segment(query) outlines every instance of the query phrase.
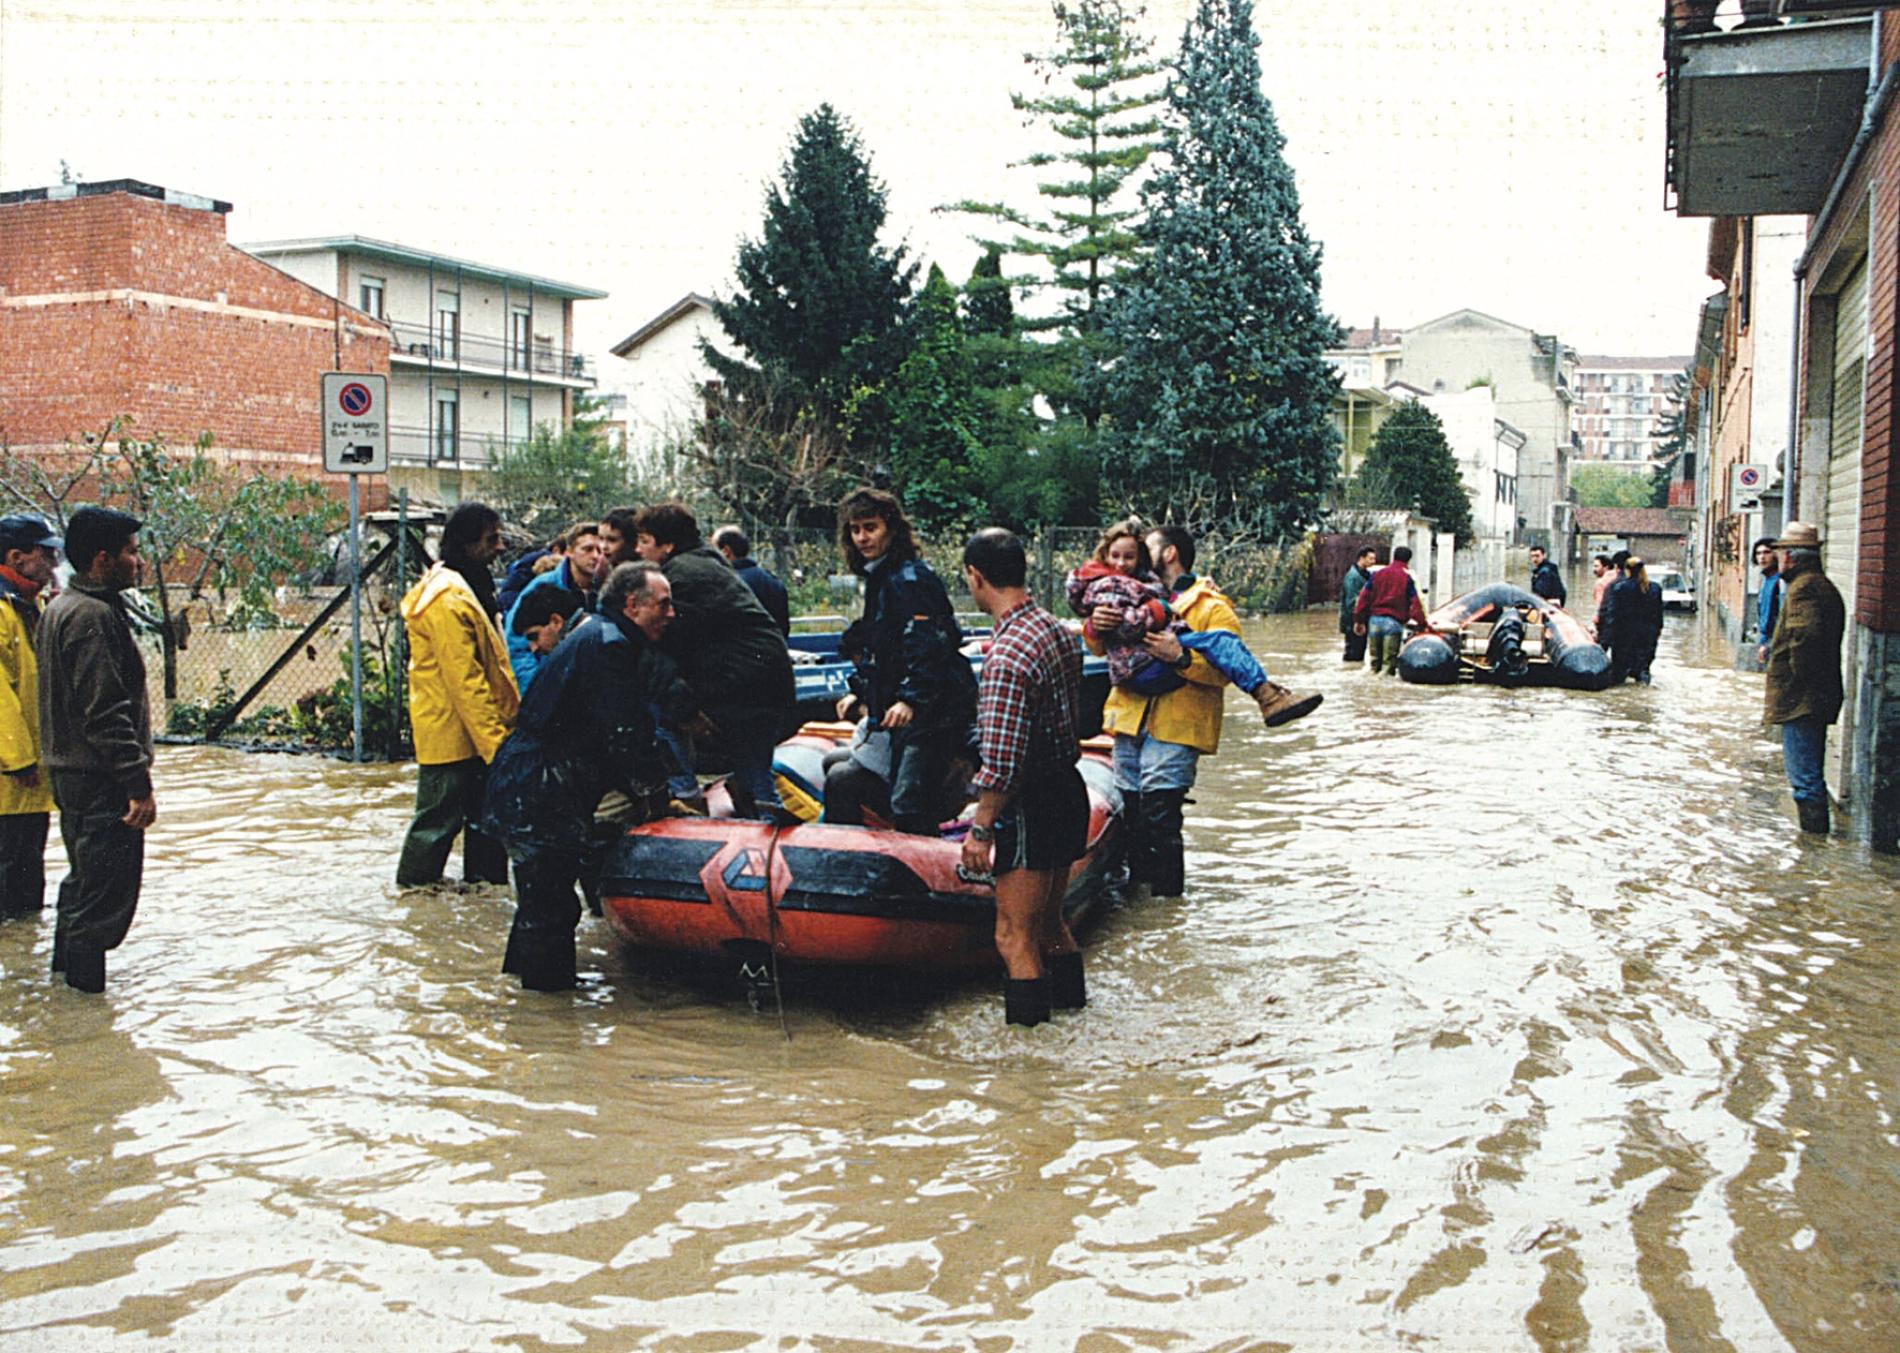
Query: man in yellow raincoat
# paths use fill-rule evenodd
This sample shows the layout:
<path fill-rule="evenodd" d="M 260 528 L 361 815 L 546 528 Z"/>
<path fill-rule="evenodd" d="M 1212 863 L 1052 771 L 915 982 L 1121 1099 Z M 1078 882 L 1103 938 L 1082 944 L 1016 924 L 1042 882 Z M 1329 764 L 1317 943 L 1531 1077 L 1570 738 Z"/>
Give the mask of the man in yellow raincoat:
<path fill-rule="evenodd" d="M 53 801 L 50 780 L 41 763 L 36 635 L 41 609 L 40 593 L 51 581 L 62 541 L 45 520 L 28 514 L 0 517 L 0 915 L 10 918 L 34 914 L 44 906 L 44 856 Z"/>
<path fill-rule="evenodd" d="M 501 551 L 500 517 L 491 507 L 473 502 L 457 506 L 444 529 L 441 562 L 431 567 L 401 601 L 401 612 L 408 635 L 408 698 L 418 772 L 416 812 L 404 841 L 397 871 L 398 887 L 420 887 L 439 883 L 457 833 L 463 835 L 464 881 L 506 883 L 507 856 L 501 843 L 478 830 L 489 764 L 513 725 L 520 701 L 499 625 L 495 583 L 488 567 Z"/>

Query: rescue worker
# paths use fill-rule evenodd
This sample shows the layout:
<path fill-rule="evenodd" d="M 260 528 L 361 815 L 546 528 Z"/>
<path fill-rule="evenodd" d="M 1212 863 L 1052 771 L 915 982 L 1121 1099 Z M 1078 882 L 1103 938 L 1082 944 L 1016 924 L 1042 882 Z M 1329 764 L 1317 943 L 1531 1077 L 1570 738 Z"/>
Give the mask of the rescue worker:
<path fill-rule="evenodd" d="M 53 801 L 51 781 L 41 763 L 36 636 L 42 608 L 40 593 L 51 582 L 62 540 L 47 522 L 35 515 L 10 515 L 0 519 L 0 919 L 33 915 L 44 908 L 44 857 Z"/>
<path fill-rule="evenodd" d="M 471 501 L 455 508 L 444 531 L 442 561 L 432 566 L 402 600 L 400 610 L 408 634 L 408 699 L 418 771 L 416 811 L 403 844 L 395 881 L 402 888 L 439 884 L 457 834 L 463 835 L 464 880 L 471 883 L 506 883 L 506 853 L 478 827 L 488 766 L 516 717 L 520 699 L 492 604 L 496 589 L 487 568 L 501 550 L 500 517 L 492 508 Z"/>
<path fill-rule="evenodd" d="M 596 805 L 609 790 L 617 790 L 641 810 L 630 822 L 667 814 L 667 764 L 657 744 L 652 708 L 683 722 L 693 716 L 697 703 L 657 644 L 674 617 L 671 588 L 660 568 L 645 564 L 618 564 L 599 593 L 599 612 L 584 619 L 547 659 L 524 701 L 516 727 L 502 744 L 490 774 L 483 824 L 504 843 L 514 865 L 517 908 L 502 971 L 519 976 L 523 989 L 563 991 L 576 985 L 575 928 L 581 913 L 575 887 L 589 868 L 590 830 Z"/>

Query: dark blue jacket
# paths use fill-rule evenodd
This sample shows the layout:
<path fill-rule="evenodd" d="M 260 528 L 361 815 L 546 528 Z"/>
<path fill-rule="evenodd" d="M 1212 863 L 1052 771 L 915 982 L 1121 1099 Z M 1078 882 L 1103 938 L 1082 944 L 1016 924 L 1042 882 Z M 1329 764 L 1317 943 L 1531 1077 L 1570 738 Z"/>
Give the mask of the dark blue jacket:
<path fill-rule="evenodd" d="M 1567 604 L 1567 592 L 1558 569 L 1547 559 L 1532 572 L 1529 589 L 1534 595 L 1556 602 L 1560 608 Z"/>
<path fill-rule="evenodd" d="M 748 556 L 732 563 L 734 570 L 777 624 L 781 634 L 790 635 L 789 599 L 786 588 L 774 575 Z"/>
<path fill-rule="evenodd" d="M 497 598 L 501 612 L 505 615 L 509 612 L 522 591 L 538 576 L 533 566 L 551 552 L 544 546 L 527 552 L 511 565 L 497 591 Z"/>
<path fill-rule="evenodd" d="M 977 683 L 969 661 L 959 650 L 964 639 L 942 581 L 922 559 L 893 560 L 867 573 L 862 626 L 866 656 L 864 666 L 867 711 L 874 721 L 881 719 L 890 706 L 901 701 L 911 706 L 919 729 L 966 728 L 975 718 Z"/>
<path fill-rule="evenodd" d="M 639 799 L 665 786 L 668 769 L 655 742 L 653 708 L 669 718 L 689 719 L 698 707 L 671 662 L 629 621 L 589 615 L 547 658 L 522 702 L 515 727 L 501 745 L 488 772 L 483 828 L 505 842 L 513 855 L 525 850 L 583 850 L 595 808 L 609 788 Z"/>
<path fill-rule="evenodd" d="M 1645 593 L 1639 593 L 1633 578 L 1622 577 L 1606 591 L 1598 622 L 1598 643 L 1612 652 L 1616 667 L 1625 672 L 1639 672 L 1647 669 L 1654 657 L 1664 622 L 1664 612 L 1661 587 L 1652 581 Z"/>

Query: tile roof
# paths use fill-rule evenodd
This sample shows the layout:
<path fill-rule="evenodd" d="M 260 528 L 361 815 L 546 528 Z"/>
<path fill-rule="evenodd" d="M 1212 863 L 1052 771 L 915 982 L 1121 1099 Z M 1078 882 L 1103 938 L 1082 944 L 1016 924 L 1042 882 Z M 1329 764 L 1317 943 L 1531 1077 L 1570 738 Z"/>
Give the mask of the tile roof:
<path fill-rule="evenodd" d="M 1575 512 L 1575 527 L 1581 533 L 1627 536 L 1642 535 L 1681 535 L 1687 531 L 1692 514 L 1687 510 L 1663 508 L 1606 508 L 1578 507 Z"/>

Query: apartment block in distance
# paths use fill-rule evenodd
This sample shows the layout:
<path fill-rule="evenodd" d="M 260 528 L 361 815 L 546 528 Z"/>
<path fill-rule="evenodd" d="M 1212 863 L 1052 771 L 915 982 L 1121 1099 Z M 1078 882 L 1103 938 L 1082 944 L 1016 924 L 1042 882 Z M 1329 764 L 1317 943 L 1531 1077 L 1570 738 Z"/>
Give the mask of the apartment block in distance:
<path fill-rule="evenodd" d="M 501 448 L 522 445 L 543 425 L 564 429 L 572 422 L 574 396 L 596 386 L 595 364 L 574 349 L 573 302 L 604 297 L 606 292 L 355 235 L 247 244 L 246 252 L 388 324 L 390 339 L 390 484 L 449 504 L 474 495 L 479 478 Z"/>
<path fill-rule="evenodd" d="M 1574 426 L 1581 444 L 1581 460 L 1610 462 L 1636 469 L 1648 468 L 1660 459 L 1666 421 L 1682 415 L 1691 357 L 1623 357 L 1579 355 L 1576 366 L 1578 399 Z"/>
<path fill-rule="evenodd" d="M 202 434 L 211 433 L 213 459 L 244 469 L 321 479 L 320 375 L 334 369 L 387 372 L 391 343 L 384 325 L 237 249 L 225 239 L 230 204 L 131 179 L 0 192 L 0 435 L 14 452 L 57 462 L 87 434 L 100 434 L 116 417 L 127 416 L 129 434 L 188 447 Z M 340 491 L 344 478 L 325 481 Z"/>

